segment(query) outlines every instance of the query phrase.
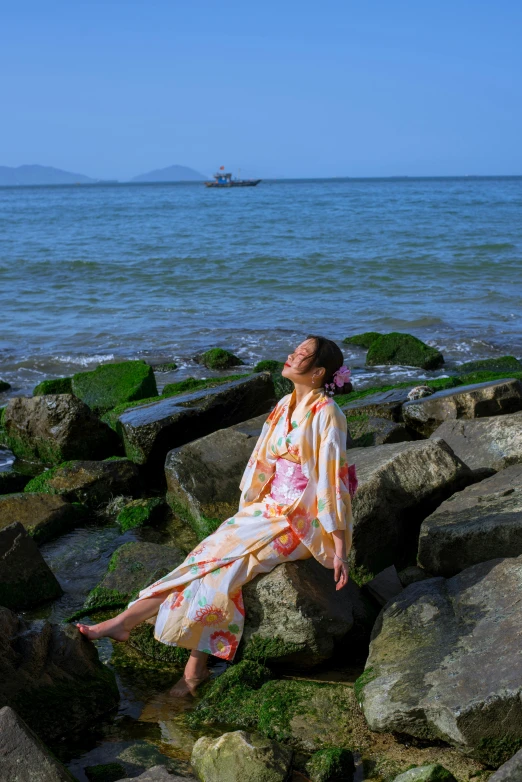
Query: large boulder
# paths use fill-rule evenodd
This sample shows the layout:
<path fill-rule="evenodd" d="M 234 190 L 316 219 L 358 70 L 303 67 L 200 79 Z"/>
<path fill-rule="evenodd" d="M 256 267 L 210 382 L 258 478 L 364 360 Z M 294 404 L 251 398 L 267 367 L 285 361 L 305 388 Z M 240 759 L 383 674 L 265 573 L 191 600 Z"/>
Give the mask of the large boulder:
<path fill-rule="evenodd" d="M 408 428 L 404 423 L 400 423 L 384 418 L 363 414 L 347 415 L 348 432 L 347 437 L 347 448 L 366 447 L 370 447 L 378 445 L 410 441 L 417 438 Z"/>
<path fill-rule="evenodd" d="M 38 396 L 52 394 L 69 394 L 73 393 L 72 388 L 72 377 L 61 377 L 59 378 L 48 379 L 40 382 L 33 390 L 33 396 Z"/>
<path fill-rule="evenodd" d="M 71 530 L 85 520 L 86 512 L 83 506 L 66 502 L 62 497 L 41 493 L 16 493 L 14 494 L 0 495 L 0 530 L 16 522 L 20 522 L 25 528 L 31 537 L 39 544 L 49 541 Z"/>
<path fill-rule="evenodd" d="M 34 541 L 20 523 L 16 522 L 0 530 L 0 605 L 11 609 L 20 610 L 30 608 L 41 603 L 61 596 L 62 590 L 56 578 L 44 560 Z"/>
<path fill-rule="evenodd" d="M 288 778 L 293 754 L 292 750 L 257 733 L 247 733 L 240 730 L 224 734 L 218 738 L 203 736 L 195 742 L 191 757 L 191 763 L 201 782 L 285 782 Z"/>
<path fill-rule="evenodd" d="M 18 715 L 12 708 L 6 706 L 0 709 L 0 778 L 6 782 L 74 782 L 74 778 L 63 765 L 59 762 L 38 737 Z"/>
<path fill-rule="evenodd" d="M 169 773 L 164 765 L 157 765 L 148 769 L 137 777 L 126 777 L 120 780 L 120 782 L 197 782 L 195 777 L 180 776 Z"/>
<path fill-rule="evenodd" d="M 449 577 L 474 564 L 499 557 L 515 557 L 522 554 L 522 463 L 505 469 L 494 475 L 453 495 L 439 506 L 433 513 L 422 522 L 419 535 L 418 564 L 433 575 Z"/>
<path fill-rule="evenodd" d="M 32 479 L 25 489 L 26 492 L 42 492 L 60 496 L 70 502 L 77 501 L 94 508 L 110 501 L 113 497 L 122 495 L 132 497 L 139 493 L 140 485 L 138 469 L 134 463 L 126 458 L 103 461 L 71 461 L 48 470 Z"/>
<path fill-rule="evenodd" d="M 402 405 L 408 401 L 408 388 L 393 388 L 388 390 L 369 393 L 363 397 L 341 405 L 341 408 L 347 417 L 360 416 L 368 416 L 398 422 L 402 420 Z"/>
<path fill-rule="evenodd" d="M 241 478 L 266 418 L 266 414 L 217 431 L 172 450 L 168 453 L 165 464 L 165 472 L 167 484 L 167 500 L 175 513 L 188 523 L 201 538 L 205 537 L 225 520 L 236 513 L 241 493 L 239 487 Z"/>
<path fill-rule="evenodd" d="M 512 414 L 471 420 L 446 421 L 433 432 L 430 438 L 441 438 L 450 446 L 457 456 L 473 470 L 478 471 L 493 470 L 497 471 L 518 463 L 522 462 L 522 412 Z"/>
<path fill-rule="evenodd" d="M 100 365 L 94 371 L 77 373 L 72 377 L 72 393 L 83 401 L 94 411 L 101 414 L 120 404 L 153 397 L 158 394 L 153 368 L 140 359 L 111 364 Z"/>
<path fill-rule="evenodd" d="M 354 520 L 353 541 L 349 559 L 356 568 L 362 568 L 373 575 L 393 564 L 399 569 L 412 563 L 416 555 L 419 528 L 422 520 L 450 495 L 474 481 L 473 473 L 440 438 L 413 442 L 354 449 L 350 450 L 350 462 L 356 465 L 359 485 L 352 502 Z"/>
<path fill-rule="evenodd" d="M 522 779 L 522 748 L 513 756 L 507 761 L 490 777 L 488 782 L 520 782 Z"/>
<path fill-rule="evenodd" d="M 372 341 L 369 347 L 366 359 L 366 366 L 385 365 L 402 365 L 419 367 L 426 370 L 438 368 L 444 364 L 444 359 L 440 351 L 428 345 L 412 335 L 398 332 L 393 332 L 383 335 Z"/>
<path fill-rule="evenodd" d="M 522 746 L 522 660 L 519 637 L 522 618 L 520 587 L 522 580 L 522 556 L 515 558 L 494 559 L 470 567 L 449 579 L 436 577 L 412 584 L 383 608 L 374 627 L 365 671 L 355 684 L 368 725 L 372 731 L 395 731 L 430 740 L 440 739 L 456 747 L 463 753 L 496 767 L 506 760 Z"/>
<path fill-rule="evenodd" d="M 113 431 L 96 417 L 84 402 L 70 394 L 60 394 L 32 397 L 34 398 L 16 397 L 9 400 L 3 416 L 3 422 L 6 433 L 7 444 L 18 457 L 30 460 L 39 460 L 47 463 L 56 464 L 72 459 L 102 459 L 117 452 L 118 442 Z"/>
<path fill-rule="evenodd" d="M 108 668 L 100 663 L 94 645 L 83 637 L 75 627 L 54 625 L 42 620 L 29 622 L 18 617 L 6 608 L 0 608 L 0 706 L 11 706 L 41 738 L 47 741 L 85 728 L 117 705 L 119 696 L 114 676 Z"/>
<path fill-rule="evenodd" d="M 241 359 L 226 349 L 216 347 L 208 350 L 203 353 L 196 356 L 195 360 L 210 369 L 215 370 L 223 370 L 234 366 L 243 365 L 244 363 Z"/>
<path fill-rule="evenodd" d="M 427 397 L 405 403 L 402 408 L 403 419 L 412 428 L 427 437 L 445 421 L 457 419 L 470 419 L 512 413 L 522 410 L 522 381 L 515 379 L 506 379 L 466 386 L 440 391 Z"/>
<path fill-rule="evenodd" d="M 269 373 L 260 373 L 221 385 L 186 394 L 182 394 L 152 403 L 130 408 L 117 418 L 116 429 L 123 439 L 126 455 L 135 463 L 159 470 L 163 467 L 166 455 L 172 449 L 222 428 L 232 425 L 269 411 L 275 402 L 273 385 Z"/>
<path fill-rule="evenodd" d="M 242 590 L 245 607 L 245 626 L 238 653 L 238 659 L 245 658 L 262 660 L 272 663 L 288 664 L 296 668 L 307 669 L 331 657 L 336 647 L 352 628 L 355 620 L 354 611 L 359 614 L 361 602 L 358 586 L 351 580 L 343 590 L 336 590 L 332 571 L 325 568 L 311 557 L 305 561 L 282 563 L 267 574 L 261 574 L 245 585 Z M 368 639 L 374 616 L 368 618 Z M 351 646 L 348 634 L 347 647 Z"/>

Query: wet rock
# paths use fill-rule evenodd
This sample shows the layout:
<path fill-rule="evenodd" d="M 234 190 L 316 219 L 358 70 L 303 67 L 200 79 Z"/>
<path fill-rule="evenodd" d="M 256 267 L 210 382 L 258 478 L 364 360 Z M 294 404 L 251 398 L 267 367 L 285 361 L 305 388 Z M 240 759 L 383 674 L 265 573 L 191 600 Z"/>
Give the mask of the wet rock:
<path fill-rule="evenodd" d="M 221 348 L 213 348 L 197 356 L 196 355 L 196 360 L 210 369 L 217 370 L 223 370 L 234 366 L 243 365 L 244 363 L 242 360 L 229 351 Z"/>
<path fill-rule="evenodd" d="M 165 472 L 167 484 L 167 500 L 176 514 L 188 523 L 200 538 L 204 538 L 213 531 L 225 520 L 237 512 L 240 496 L 239 486 L 241 478 L 266 418 L 265 414 L 216 432 L 169 451 L 165 463 Z"/>
<path fill-rule="evenodd" d="M 402 408 L 402 414 L 405 422 L 411 427 L 427 438 L 445 421 L 457 419 L 472 419 L 504 414 L 514 413 L 522 409 L 522 381 L 515 379 L 508 379 L 459 387 L 455 389 L 449 389 L 437 392 L 428 397 L 405 403 Z"/>
<path fill-rule="evenodd" d="M 457 782 L 454 775 L 437 762 L 433 764 L 428 764 L 409 769 L 395 777 L 394 782 Z"/>
<path fill-rule="evenodd" d="M 350 450 L 350 462 L 356 464 L 359 486 L 352 502 L 354 521 L 353 543 L 350 558 L 355 568 L 363 568 L 372 576 L 393 563 L 398 569 L 408 565 L 416 557 L 418 534 L 421 521 L 445 499 L 458 490 L 473 482 L 474 477 L 470 469 L 457 458 L 442 439 L 433 439 L 407 443 L 382 445 L 371 449 L 363 448 Z"/>
<path fill-rule="evenodd" d="M 139 472 L 135 464 L 126 458 L 102 461 L 71 461 L 57 466 L 33 478 L 25 488 L 25 492 L 42 492 L 60 496 L 70 502 L 80 502 L 94 508 L 107 503 L 115 496 L 135 496 L 140 490 Z"/>
<path fill-rule="evenodd" d="M 402 405 L 408 401 L 408 389 L 400 388 L 395 388 L 384 391 L 380 391 L 341 405 L 341 408 L 347 417 L 364 416 L 398 422 L 402 420 Z"/>
<path fill-rule="evenodd" d="M 311 782 L 334 782 L 334 780 L 342 780 L 349 781 L 353 779 L 355 768 L 353 753 L 347 749 L 333 747 L 328 749 L 321 750 L 313 754 L 306 764 L 306 770 Z"/>
<path fill-rule="evenodd" d="M 33 396 L 39 396 L 53 394 L 72 394 L 72 377 L 60 377 L 62 378 L 57 378 L 45 380 L 38 384 L 33 390 Z"/>
<path fill-rule="evenodd" d="M 12 708 L 6 706 L 0 709 L 0 778 L 6 782 L 74 782 L 74 778 L 68 771 L 52 754 L 38 737 L 18 715 Z"/>
<path fill-rule="evenodd" d="M 292 750 L 264 737 L 260 734 L 236 731 L 224 734 L 217 738 L 202 736 L 194 745 L 191 758 L 191 762 L 201 782 L 284 782 L 288 777 L 293 754 Z"/>
<path fill-rule="evenodd" d="M 399 578 L 395 567 L 392 565 L 379 573 L 372 579 L 365 583 L 364 587 L 377 602 L 384 605 L 391 599 L 402 592 L 403 586 Z"/>
<path fill-rule="evenodd" d="M 26 621 L 18 617 L 6 608 L 0 608 L 0 706 L 11 706 L 43 740 L 55 739 L 92 725 L 95 720 L 116 706 L 119 696 L 114 676 L 108 668 L 99 662 L 95 646 L 83 637 L 76 628 L 69 625 L 63 626 L 53 625 L 44 620 Z"/>
<path fill-rule="evenodd" d="M 93 589 L 88 596 L 84 606 L 84 613 L 97 609 L 123 607 L 137 596 L 138 592 L 161 578 L 176 568 L 185 558 L 185 554 L 176 548 L 147 542 L 130 542 L 124 544 L 117 549 L 110 560 L 108 571 L 98 586 Z"/>
<path fill-rule="evenodd" d="M 232 425 L 269 411 L 275 401 L 273 385 L 269 373 L 261 373 L 214 387 L 172 397 L 153 403 L 131 408 L 119 416 L 116 427 L 123 439 L 126 455 L 136 463 L 160 470 L 163 466 L 167 453 L 172 449 L 224 427 Z"/>
<path fill-rule="evenodd" d="M 0 494 L 16 493 L 24 491 L 25 487 L 30 480 L 31 476 L 23 474 L 11 469 L 11 470 L 0 471 Z"/>
<path fill-rule="evenodd" d="M 374 628 L 366 668 L 355 684 L 368 725 L 372 731 L 395 731 L 430 740 L 440 739 L 458 748 L 462 753 L 496 768 L 522 746 L 522 663 L 518 634 L 522 621 L 520 590 L 522 579 L 522 556 L 515 558 L 495 559 L 472 566 L 449 579 L 436 577 L 410 585 L 381 611 Z"/>
<path fill-rule="evenodd" d="M 80 779 L 83 771 L 91 779 L 95 780 L 94 772 L 99 770 L 98 782 L 105 782 L 108 774 L 102 775 L 105 769 L 114 769 L 118 766 L 123 769 L 123 778 L 127 780 L 132 779 L 133 781 L 140 779 L 147 782 L 161 782 L 166 779 L 170 782 L 178 782 L 182 779 L 186 782 L 191 782 L 195 779 L 188 771 L 188 762 L 167 757 L 154 745 L 145 741 L 119 741 L 111 740 L 97 746 L 78 760 L 74 760 L 69 764 L 71 772 Z M 163 769 L 163 775 L 158 769 Z M 86 773 L 87 768 L 91 776 Z"/>
<path fill-rule="evenodd" d="M 20 523 L 16 522 L 0 530 L 0 605 L 15 610 L 20 610 L 29 608 L 51 599 L 61 597 L 62 590 L 56 578 L 44 560 L 34 541 Z"/>
<path fill-rule="evenodd" d="M 76 373 L 72 379 L 72 393 L 83 401 L 94 411 L 100 414 L 109 410 L 120 404 L 148 398 L 158 394 L 153 368 L 140 359 L 112 364 L 105 364 L 97 367 L 95 371 Z"/>
<path fill-rule="evenodd" d="M 410 441 L 414 438 L 411 432 L 405 424 L 396 422 L 388 419 L 364 414 L 359 415 L 356 414 L 347 416 L 348 429 L 347 448 L 368 447 L 391 443 Z"/>
<path fill-rule="evenodd" d="M 489 778 L 489 782 L 519 782 L 522 778 L 522 748 L 517 753 L 506 762 Z"/>
<path fill-rule="evenodd" d="M 270 663 L 285 663 L 301 669 L 310 668 L 333 655 L 336 644 L 348 634 L 354 623 L 354 602 L 359 601 L 359 588 L 351 581 L 343 590 L 336 590 L 332 571 L 325 568 L 311 557 L 304 561 L 283 563 L 274 568 L 271 572 L 257 576 L 242 588 L 246 614 L 244 631 L 238 651 L 238 658 L 265 660 Z"/>
<path fill-rule="evenodd" d="M 412 335 L 398 332 L 394 332 L 380 336 L 371 342 L 366 358 L 366 366 L 385 365 L 397 365 L 414 366 L 426 369 L 436 369 L 444 364 L 444 359 L 441 353 Z"/>
<path fill-rule="evenodd" d="M 421 523 L 419 539 L 418 564 L 434 575 L 449 577 L 474 564 L 498 557 L 516 557 L 522 553 L 522 463 L 505 469 L 489 478 L 454 494 Z"/>
<path fill-rule="evenodd" d="M 72 459 L 102 459 L 115 453 L 119 447 L 113 431 L 105 424 L 101 422 L 81 400 L 69 394 L 40 396 L 31 398 L 17 397 L 9 400 L 3 416 L 3 422 L 6 433 L 7 446 L 20 458 L 31 460 L 36 459 L 47 463 L 56 464 Z"/>
<path fill-rule="evenodd" d="M 119 513 L 116 520 L 123 532 L 132 529 L 152 524 L 156 521 L 165 518 L 168 511 L 168 506 L 162 498 L 158 497 L 137 499 L 127 503 Z"/>
<path fill-rule="evenodd" d="M 30 536 L 39 544 L 49 541 L 73 529 L 84 521 L 87 512 L 83 506 L 66 502 L 62 497 L 41 493 L 16 493 L 14 494 L 0 495 L 0 530 L 16 522 L 22 523 Z"/>
<path fill-rule="evenodd" d="M 409 566 L 398 572 L 398 577 L 403 587 L 406 587 L 413 583 L 433 577 L 432 574 L 427 572 L 422 568 L 418 566 Z"/>
<path fill-rule="evenodd" d="M 137 777 L 126 777 L 119 782 L 197 782 L 196 777 L 181 776 L 172 774 L 168 772 L 164 765 L 152 767 L 139 776 Z"/>
<path fill-rule="evenodd" d="M 457 456 L 473 470 L 488 468 L 496 470 L 501 470 L 511 465 L 522 462 L 522 412 L 467 421 L 462 420 L 454 421 L 447 421 L 439 426 L 431 436 L 433 438 L 441 438 L 450 446 Z"/>

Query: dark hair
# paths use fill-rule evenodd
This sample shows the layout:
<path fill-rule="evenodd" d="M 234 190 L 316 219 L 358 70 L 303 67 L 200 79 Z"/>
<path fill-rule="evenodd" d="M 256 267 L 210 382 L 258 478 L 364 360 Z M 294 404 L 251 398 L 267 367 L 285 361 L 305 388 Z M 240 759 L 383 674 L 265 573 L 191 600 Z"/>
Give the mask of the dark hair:
<path fill-rule="evenodd" d="M 325 374 L 323 380 L 323 385 L 332 383 L 334 374 L 344 363 L 344 358 L 341 350 L 335 342 L 322 336 L 314 335 L 308 335 L 306 339 L 315 341 L 315 348 L 309 356 L 300 374 L 304 374 L 314 367 L 325 367 Z M 347 393 L 346 387 L 350 384 L 346 384 L 342 387 L 335 387 L 335 394 Z"/>

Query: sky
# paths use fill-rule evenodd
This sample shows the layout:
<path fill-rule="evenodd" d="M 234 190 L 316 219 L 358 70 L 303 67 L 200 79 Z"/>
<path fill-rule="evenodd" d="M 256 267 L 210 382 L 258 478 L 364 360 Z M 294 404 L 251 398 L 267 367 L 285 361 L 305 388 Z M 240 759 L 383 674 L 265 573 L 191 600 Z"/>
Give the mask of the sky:
<path fill-rule="evenodd" d="M 209 176 L 221 165 L 241 175 L 265 177 L 418 176 L 522 174 L 522 4 L 517 0 L 322 0 L 266 0 L 248 3 L 243 0 L 67 0 L 20 0 L 3 3 L 0 31 L 0 165 L 42 164 L 98 178 L 128 179 L 135 175 L 174 164 L 187 165 Z"/>

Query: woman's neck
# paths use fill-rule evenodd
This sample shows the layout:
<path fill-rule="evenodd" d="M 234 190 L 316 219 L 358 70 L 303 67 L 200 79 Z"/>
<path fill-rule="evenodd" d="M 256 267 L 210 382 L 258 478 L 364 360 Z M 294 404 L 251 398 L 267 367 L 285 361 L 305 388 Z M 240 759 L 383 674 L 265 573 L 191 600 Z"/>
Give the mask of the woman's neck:
<path fill-rule="evenodd" d="M 297 407 L 309 393 L 313 390 L 321 390 L 314 387 L 315 386 L 311 386 L 300 384 L 294 383 L 295 393 L 295 407 Z"/>

